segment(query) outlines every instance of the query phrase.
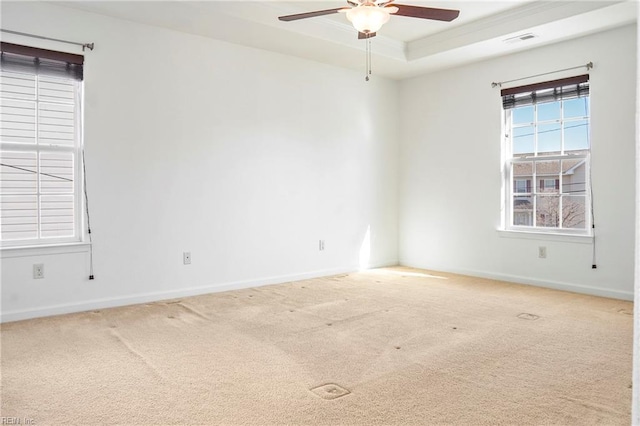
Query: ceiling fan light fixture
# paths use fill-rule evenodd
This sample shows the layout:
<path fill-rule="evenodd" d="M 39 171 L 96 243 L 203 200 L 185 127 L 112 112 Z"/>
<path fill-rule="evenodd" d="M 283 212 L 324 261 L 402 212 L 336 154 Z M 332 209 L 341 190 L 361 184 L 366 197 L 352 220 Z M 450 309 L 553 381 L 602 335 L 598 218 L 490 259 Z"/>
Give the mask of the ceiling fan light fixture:
<path fill-rule="evenodd" d="M 373 5 L 360 5 L 346 11 L 347 18 L 359 32 L 366 34 L 376 32 L 390 19 L 390 11 L 385 8 Z"/>

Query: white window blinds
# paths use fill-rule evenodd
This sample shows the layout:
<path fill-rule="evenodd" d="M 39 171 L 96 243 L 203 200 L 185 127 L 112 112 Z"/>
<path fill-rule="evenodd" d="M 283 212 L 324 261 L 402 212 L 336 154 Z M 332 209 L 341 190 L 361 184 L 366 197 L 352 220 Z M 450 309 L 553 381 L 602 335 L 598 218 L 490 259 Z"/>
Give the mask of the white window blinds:
<path fill-rule="evenodd" d="M 77 63 L 72 73 L 63 71 L 73 68 L 67 63 L 47 59 L 47 68 L 41 66 L 45 59 L 6 52 L 4 42 L 0 75 L 0 197 L 1 218 L 0 228 L 3 245 L 21 245 L 75 241 L 80 240 L 80 199 L 78 186 L 80 173 L 78 163 L 80 144 L 80 84 Z"/>

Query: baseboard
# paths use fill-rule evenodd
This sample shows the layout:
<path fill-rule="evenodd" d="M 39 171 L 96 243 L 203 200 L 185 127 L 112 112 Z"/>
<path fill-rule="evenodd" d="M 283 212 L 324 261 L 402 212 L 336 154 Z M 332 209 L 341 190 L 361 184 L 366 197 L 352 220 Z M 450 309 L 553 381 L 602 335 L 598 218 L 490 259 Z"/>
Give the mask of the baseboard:
<path fill-rule="evenodd" d="M 451 273 L 476 277 L 529 285 L 571 292 L 610 298 L 633 301 L 634 297 L 633 292 L 628 292 L 616 290 L 606 289 L 572 283 L 536 279 L 528 277 L 508 274 L 504 274 L 484 271 L 445 267 L 439 267 L 427 264 L 423 262 L 418 262 L 407 260 L 401 260 L 399 264 L 403 266 L 418 268 Z"/>
<path fill-rule="evenodd" d="M 354 272 L 362 268 L 358 266 L 327 269 L 295 274 L 285 275 L 242 281 L 232 282 L 180 289 L 156 292 L 136 294 L 131 296 L 97 299 L 74 303 L 49 306 L 41 308 L 4 312 L 0 316 L 0 322 L 4 323 L 43 317 L 117 307 L 158 301 L 241 289 L 258 287 L 295 281 Z M 394 266 L 398 264 L 397 260 L 391 260 L 373 263 L 366 268 L 372 268 Z"/>
<path fill-rule="evenodd" d="M 395 266 L 399 266 L 399 263 L 397 259 L 393 259 L 393 260 L 382 261 L 378 262 L 369 263 L 365 265 L 359 265 L 358 267 L 354 267 L 351 271 L 362 270 L 389 267 Z"/>

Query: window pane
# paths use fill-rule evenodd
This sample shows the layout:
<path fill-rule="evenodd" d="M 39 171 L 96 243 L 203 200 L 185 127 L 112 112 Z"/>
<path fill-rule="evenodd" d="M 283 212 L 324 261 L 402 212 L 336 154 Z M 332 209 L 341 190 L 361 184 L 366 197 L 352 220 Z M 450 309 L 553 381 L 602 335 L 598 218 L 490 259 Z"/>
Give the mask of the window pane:
<path fill-rule="evenodd" d="M 563 228 L 582 229 L 586 228 L 586 196 L 575 196 L 563 196 L 562 201 L 562 224 Z"/>
<path fill-rule="evenodd" d="M 74 174 L 73 153 L 41 153 L 40 158 L 40 189 L 41 193 L 73 193 L 74 187 Z"/>
<path fill-rule="evenodd" d="M 584 194 L 586 190 L 586 159 L 573 159 L 571 160 L 562 160 L 562 167 L 563 172 L 562 179 L 562 192 L 565 194 L 570 194 L 575 195 L 580 194 Z"/>
<path fill-rule="evenodd" d="M 0 74 L 0 96 L 4 99 L 12 99 L 35 100 L 36 96 L 36 79 L 35 75 L 1 71 Z"/>
<path fill-rule="evenodd" d="M 588 120 L 577 120 L 573 121 L 565 122 L 564 127 L 565 151 L 585 150 L 589 149 Z"/>
<path fill-rule="evenodd" d="M 536 198 L 536 225 L 540 227 L 559 227 L 559 196 L 549 195 L 538 195 Z"/>
<path fill-rule="evenodd" d="M 35 143 L 36 131 L 36 121 L 35 116 L 36 106 L 36 102 L 6 99 L 3 98 L 0 102 L 0 140 L 3 142 L 26 143 Z"/>
<path fill-rule="evenodd" d="M 546 102 L 548 103 L 537 104 L 537 121 L 560 120 L 560 102 Z"/>
<path fill-rule="evenodd" d="M 525 188 L 530 190 L 524 192 L 532 192 L 533 190 L 532 186 L 533 186 L 532 178 L 533 174 L 533 165 L 530 161 L 525 163 L 514 163 L 512 167 L 513 179 L 514 180 L 513 187 L 516 192 L 516 185 L 522 185 L 522 183 L 518 184 L 518 181 L 524 182 Z"/>
<path fill-rule="evenodd" d="M 51 145 L 73 146 L 75 143 L 75 119 L 74 106 L 72 105 L 45 103 L 40 103 L 39 108 L 39 127 L 38 136 L 40 144 Z"/>
<path fill-rule="evenodd" d="M 75 227 L 74 222 L 74 208 L 73 195 L 42 195 L 40 205 L 41 209 L 40 213 L 41 217 L 41 238 L 54 237 L 73 237 Z"/>
<path fill-rule="evenodd" d="M 585 97 L 583 98 L 577 98 L 564 101 L 563 100 L 564 118 L 587 117 L 588 115 L 588 104 L 589 98 Z"/>
<path fill-rule="evenodd" d="M 513 204 L 513 226 L 533 226 L 533 198 L 530 196 L 518 196 L 514 197 Z"/>
<path fill-rule="evenodd" d="M 590 103 L 588 92 L 583 98 L 570 98 L 576 95 L 575 86 L 560 88 L 551 87 L 535 92 L 535 97 L 528 93 L 514 93 L 515 103 L 520 102 L 522 106 L 505 111 L 507 122 L 505 151 L 512 157 L 506 159 L 510 179 L 505 182 L 508 191 L 506 211 L 511 215 L 505 219 L 510 226 L 539 228 L 539 232 L 554 231 L 560 228 L 589 231 L 589 201 Z M 525 104 L 532 101 L 533 105 Z"/>
<path fill-rule="evenodd" d="M 37 238 L 38 225 L 37 222 L 37 195 L 3 195 L 0 199 L 0 210 L 2 219 L 0 228 L 2 240 L 9 240 L 32 239 Z"/>
<path fill-rule="evenodd" d="M 0 186 L 2 190 L 2 194 L 37 194 L 37 175 L 36 154 L 27 152 L 11 152 L 1 151 L 0 174 Z"/>
<path fill-rule="evenodd" d="M 64 79 L 46 76 L 40 76 L 38 83 L 38 97 L 40 101 L 72 104 L 75 100 L 75 87 L 76 83 L 74 80 Z"/>
<path fill-rule="evenodd" d="M 513 129 L 513 155 L 534 154 L 534 126 L 527 126 Z"/>
<path fill-rule="evenodd" d="M 539 193 L 559 193 L 559 188 L 560 160 L 554 160 L 550 161 L 540 161 L 536 162 L 536 191 Z"/>
<path fill-rule="evenodd" d="M 513 124 L 526 124 L 534 122 L 534 106 L 523 106 L 525 107 L 520 107 L 512 109 L 512 120 Z"/>
<path fill-rule="evenodd" d="M 538 126 L 538 153 L 550 154 L 555 153 L 559 154 L 561 150 L 561 125 L 558 123 L 553 123 L 549 124 L 542 124 Z"/>
<path fill-rule="evenodd" d="M 0 150 L 0 230 L 2 241 L 12 241 L 6 246 L 39 244 L 43 238 L 58 238 L 62 241 L 78 236 L 79 227 L 76 195 L 77 165 L 75 161 L 75 150 L 80 144 L 77 124 L 81 110 L 79 92 L 81 85 L 73 79 L 51 77 L 37 73 L 36 67 L 26 66 L 24 71 L 10 72 L 0 70 L 0 143 L 4 150 Z"/>

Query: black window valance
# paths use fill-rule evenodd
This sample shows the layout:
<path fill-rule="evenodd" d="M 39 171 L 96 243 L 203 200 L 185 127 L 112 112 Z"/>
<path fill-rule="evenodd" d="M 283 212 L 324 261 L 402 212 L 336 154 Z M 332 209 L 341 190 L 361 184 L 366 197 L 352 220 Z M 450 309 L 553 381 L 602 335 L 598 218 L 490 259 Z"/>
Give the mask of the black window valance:
<path fill-rule="evenodd" d="M 504 110 L 522 106 L 531 105 L 539 103 L 556 101 L 564 99 L 583 97 L 589 95 L 589 74 L 556 80 L 511 88 L 501 90 L 502 101 Z"/>
<path fill-rule="evenodd" d="M 3 71 L 24 72 L 34 73 L 40 75 L 45 75 L 71 78 L 77 80 L 83 80 L 83 69 L 84 57 L 80 55 L 30 47 L 9 43 L 1 42 L 1 55 L 0 66 Z"/>

